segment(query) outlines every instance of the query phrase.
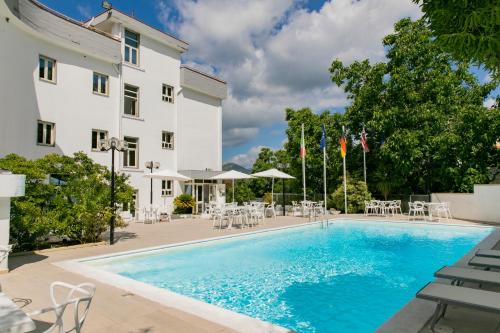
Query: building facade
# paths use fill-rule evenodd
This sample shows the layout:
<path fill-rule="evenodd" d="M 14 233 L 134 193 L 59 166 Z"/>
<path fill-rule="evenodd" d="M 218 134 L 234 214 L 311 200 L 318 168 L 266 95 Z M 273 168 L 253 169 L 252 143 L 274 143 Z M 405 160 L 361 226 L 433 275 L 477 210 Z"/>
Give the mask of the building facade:
<path fill-rule="evenodd" d="M 197 196 L 198 210 L 202 210 L 204 202 L 221 199 L 224 194 L 215 183 L 207 180 L 208 176 L 222 169 L 222 101 L 227 95 L 227 82 L 181 64 L 181 55 L 189 49 L 187 43 L 154 28 L 113 8 L 107 10 L 83 24 L 56 12 L 34 0 L 0 0 L 0 41 L 2 45 L 0 68 L 0 157 L 12 152 L 33 160 L 49 153 L 70 155 L 81 150 L 98 163 L 110 166 L 111 157 L 109 152 L 101 151 L 99 145 L 101 139 L 116 137 L 128 142 L 128 150 L 116 156 L 116 169 L 129 175 L 131 184 L 137 189 L 136 205 L 144 207 L 150 204 L 150 182 L 144 176 L 147 162 L 153 162 L 161 168 L 201 177 L 188 184 L 157 180 L 153 181 L 153 204 L 171 210 L 174 197 L 184 191 L 200 192 L 202 196 Z"/>

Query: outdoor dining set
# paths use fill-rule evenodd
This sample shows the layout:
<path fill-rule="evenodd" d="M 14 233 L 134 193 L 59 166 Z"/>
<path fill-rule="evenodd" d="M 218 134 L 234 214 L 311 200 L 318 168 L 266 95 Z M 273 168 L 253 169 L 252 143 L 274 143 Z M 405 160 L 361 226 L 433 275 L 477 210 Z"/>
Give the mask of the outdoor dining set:
<path fill-rule="evenodd" d="M 263 222 L 266 216 L 269 216 L 276 219 L 275 202 L 268 204 L 261 202 L 251 201 L 253 202 L 245 202 L 240 207 L 236 202 L 228 203 L 220 203 L 212 202 L 207 205 L 206 213 L 213 222 L 213 228 L 217 228 L 220 230 L 223 228 L 231 229 L 232 227 L 237 225 L 241 228 L 255 226 Z"/>
<path fill-rule="evenodd" d="M 441 218 L 451 219 L 452 217 L 449 202 L 441 202 L 437 203 L 433 202 L 414 201 L 408 203 L 409 208 L 408 215 L 408 220 L 413 219 L 422 219 L 432 221 L 436 218 L 440 219 Z M 372 200 L 368 201 L 365 201 L 365 205 L 364 214 L 367 216 L 372 215 L 377 216 L 386 216 L 390 215 L 393 216 L 397 214 L 402 214 L 401 204 L 401 200 L 381 201 L 383 200 Z"/>

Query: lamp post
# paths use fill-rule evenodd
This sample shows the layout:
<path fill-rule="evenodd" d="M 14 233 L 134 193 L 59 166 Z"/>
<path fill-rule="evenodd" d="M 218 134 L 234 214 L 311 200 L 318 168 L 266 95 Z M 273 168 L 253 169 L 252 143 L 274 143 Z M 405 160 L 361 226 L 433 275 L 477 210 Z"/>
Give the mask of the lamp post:
<path fill-rule="evenodd" d="M 115 179 L 114 158 L 114 154 L 115 150 L 119 152 L 122 152 L 126 150 L 128 146 L 126 142 L 117 138 L 113 137 L 109 139 L 104 139 L 100 141 L 100 146 L 102 151 L 107 151 L 112 150 L 111 169 L 111 205 L 112 213 L 110 223 L 110 245 L 114 245 L 114 232 L 116 216 L 115 193 Z"/>
<path fill-rule="evenodd" d="M 149 161 L 145 163 L 145 167 L 149 169 L 150 169 L 151 173 L 153 173 L 153 169 L 157 169 L 160 167 L 160 163 L 158 162 Z M 153 202 L 153 178 L 150 178 L 150 203 L 152 206 Z"/>

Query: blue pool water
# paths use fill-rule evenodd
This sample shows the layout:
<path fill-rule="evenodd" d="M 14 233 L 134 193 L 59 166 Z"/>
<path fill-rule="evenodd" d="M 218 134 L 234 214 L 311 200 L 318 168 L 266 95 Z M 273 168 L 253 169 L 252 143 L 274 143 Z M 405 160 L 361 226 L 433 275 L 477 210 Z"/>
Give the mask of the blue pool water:
<path fill-rule="evenodd" d="M 301 332 L 340 333 L 348 332 L 353 333 L 372 332 L 414 296 L 416 292 L 433 277 L 433 272 L 445 265 L 451 265 L 491 232 L 492 228 L 484 228 L 417 224 L 350 221 L 335 221 L 326 228 L 316 225 L 263 233 L 254 235 L 173 248 L 146 254 L 94 261 L 89 263 L 103 269 L 162 288 L 166 289 Z"/>

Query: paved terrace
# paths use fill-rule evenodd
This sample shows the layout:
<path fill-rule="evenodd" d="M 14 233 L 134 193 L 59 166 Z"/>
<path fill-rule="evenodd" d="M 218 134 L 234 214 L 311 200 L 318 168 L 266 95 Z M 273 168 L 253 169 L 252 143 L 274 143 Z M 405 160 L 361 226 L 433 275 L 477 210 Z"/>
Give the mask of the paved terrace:
<path fill-rule="evenodd" d="M 3 290 L 9 297 L 27 300 L 23 310 L 28 312 L 45 307 L 50 305 L 49 286 L 51 282 L 58 280 L 74 284 L 90 281 L 96 285 L 97 289 L 89 314 L 84 327 L 84 332 L 103 333 L 121 332 L 140 333 L 173 332 L 179 333 L 186 332 L 221 332 L 228 333 L 232 330 L 192 315 L 160 305 L 139 296 L 128 293 L 123 290 L 100 283 L 62 269 L 51 263 L 61 261 L 130 250 L 153 246 L 247 232 L 257 230 L 300 224 L 309 221 L 305 218 L 285 216 L 276 220 L 266 219 L 265 223 L 251 229 L 213 230 L 210 221 L 198 219 L 175 220 L 170 223 L 147 224 L 133 223 L 124 229 L 117 231 L 118 241 L 113 247 L 106 244 L 74 248 L 40 251 L 35 254 L 10 257 L 9 263 L 11 272 L 0 276 L 0 281 Z M 458 333 L 477 332 L 479 321 L 483 328 L 480 332 L 488 333 L 498 332 L 499 317 L 482 313 L 451 308 L 448 315 Z M 464 224 L 473 224 L 473 223 L 452 219 L 449 223 Z M 36 322 L 41 328 L 34 332 L 43 332 L 43 322 Z M 360 215 L 352 215 L 348 217 L 369 219 Z M 407 219 L 401 216 L 390 219 Z M 47 317 L 47 322 L 51 322 L 51 318 Z M 368 218 L 373 220 L 381 218 Z M 457 325 L 458 320 L 461 324 Z"/>

